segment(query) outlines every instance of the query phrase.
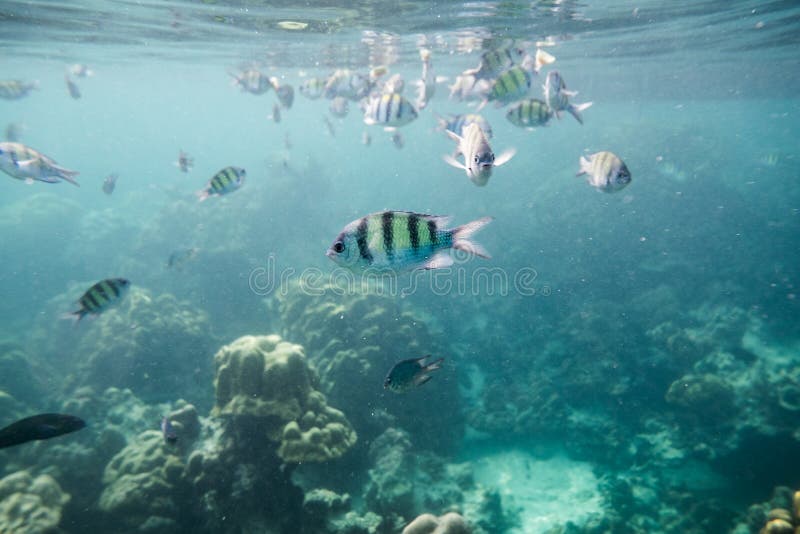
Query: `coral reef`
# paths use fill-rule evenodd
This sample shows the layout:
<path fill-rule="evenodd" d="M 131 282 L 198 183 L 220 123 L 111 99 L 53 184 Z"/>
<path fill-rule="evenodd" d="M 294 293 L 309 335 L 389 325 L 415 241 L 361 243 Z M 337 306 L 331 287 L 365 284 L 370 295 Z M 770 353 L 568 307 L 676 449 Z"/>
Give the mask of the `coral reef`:
<path fill-rule="evenodd" d="M 341 456 L 356 442 L 356 434 L 342 412 L 328 406 L 324 395 L 315 389 L 317 378 L 307 365 L 302 347 L 282 341 L 279 336 L 245 336 L 220 349 L 214 357 L 216 372 L 215 380 L 216 402 L 213 414 L 224 418 L 234 434 L 241 435 L 256 430 L 265 439 L 279 443 L 278 454 L 281 459 L 290 462 L 326 461 Z"/>
<path fill-rule="evenodd" d="M 456 513 L 448 513 L 438 518 L 430 514 L 424 514 L 419 516 L 403 529 L 402 534 L 470 534 L 471 531 L 463 517 Z"/>
<path fill-rule="evenodd" d="M 107 387 L 128 388 L 146 402 L 165 402 L 180 397 L 191 397 L 198 406 L 211 407 L 211 390 L 206 388 L 199 389 L 207 395 L 198 395 L 198 383 L 211 382 L 211 366 L 208 359 L 194 356 L 211 353 L 214 342 L 207 314 L 196 307 L 180 301 L 170 294 L 151 296 L 149 292 L 134 286 L 128 295 L 116 309 L 105 312 L 95 320 L 80 325 L 81 337 L 75 354 L 79 355 L 78 371 L 74 376 L 74 384 L 103 388 Z"/>
<path fill-rule="evenodd" d="M 132 532 L 147 521 L 152 525 L 159 525 L 158 529 L 151 529 L 150 532 L 175 532 L 179 510 L 177 499 L 180 495 L 184 465 L 171 446 L 166 443 L 160 432 L 148 430 L 138 436 L 134 441 L 112 458 L 111 462 L 106 466 L 103 477 L 104 489 L 99 499 L 98 508 L 104 513 L 114 517 L 120 532 Z"/>
<path fill-rule="evenodd" d="M 62 508 L 70 500 L 70 496 L 62 490 L 56 481 L 48 475 L 41 475 L 34 478 L 28 471 L 19 471 L 0 480 L 0 532 L 5 533 L 47 534 L 56 532 L 61 519 Z"/>
<path fill-rule="evenodd" d="M 368 292 L 344 295 L 335 286 L 327 286 L 317 295 L 312 295 L 294 285 L 282 299 L 280 307 L 285 337 L 303 345 L 312 364 L 319 373 L 321 388 L 331 403 L 344 411 L 366 444 L 390 425 L 412 431 L 419 445 L 441 451 L 450 449 L 464 430 L 456 376 L 448 365 L 451 355 L 444 352 L 421 313 L 403 306 L 395 299 Z M 445 369 L 428 384 L 403 396 L 381 390 L 385 375 L 398 360 L 423 356 L 430 354 L 445 357 Z"/>

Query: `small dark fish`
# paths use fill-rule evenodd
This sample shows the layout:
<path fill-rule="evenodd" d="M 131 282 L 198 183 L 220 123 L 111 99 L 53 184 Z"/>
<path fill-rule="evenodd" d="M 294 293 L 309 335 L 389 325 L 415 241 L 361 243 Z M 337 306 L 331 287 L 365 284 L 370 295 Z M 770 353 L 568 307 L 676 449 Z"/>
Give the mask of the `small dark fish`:
<path fill-rule="evenodd" d="M 164 416 L 161 422 L 161 429 L 165 442 L 171 445 L 175 444 L 177 442 L 178 438 L 176 431 L 168 417 Z"/>
<path fill-rule="evenodd" d="M 396 393 L 403 393 L 415 387 L 421 386 L 432 378 L 429 373 L 436 370 L 440 369 L 444 359 L 440 358 L 426 365 L 425 360 L 431 357 L 427 355 L 423 357 L 403 360 L 395 364 L 389 372 L 384 381 L 384 388 L 389 389 Z"/>
<path fill-rule="evenodd" d="M 112 194 L 115 188 L 116 182 L 119 177 L 117 173 L 112 173 L 105 178 L 102 187 L 103 192 L 108 195 Z"/>
<path fill-rule="evenodd" d="M 402 149 L 404 146 L 404 140 L 402 135 L 398 132 L 394 132 L 391 137 L 391 139 L 394 145 L 397 149 Z"/>
<path fill-rule="evenodd" d="M 0 449 L 17 445 L 32 441 L 48 439 L 80 430 L 87 425 L 83 420 L 75 416 L 63 414 L 45 413 L 22 419 L 0 430 Z"/>
<path fill-rule="evenodd" d="M 68 75 L 65 75 L 65 81 L 68 91 L 70 95 L 73 99 L 81 99 L 81 93 L 76 83 L 70 79 Z"/>
<path fill-rule="evenodd" d="M 130 286 L 130 282 L 126 279 L 120 278 L 113 278 L 100 281 L 89 288 L 79 300 L 80 308 L 68 315 L 77 317 L 77 321 L 80 321 L 85 315 L 90 314 L 97 315 L 108 309 L 119 302 L 125 295 Z"/>
<path fill-rule="evenodd" d="M 276 123 L 280 123 L 281 121 L 281 114 L 280 107 L 278 104 L 274 104 L 271 115 L 272 116 L 268 117 Z"/>
<path fill-rule="evenodd" d="M 179 167 L 181 171 L 185 173 L 189 171 L 193 166 L 193 158 L 189 157 L 189 155 L 181 150 L 179 152 L 179 157 L 175 165 Z"/>
<path fill-rule="evenodd" d="M 176 250 L 170 256 L 167 263 L 167 267 L 181 269 L 184 264 L 196 257 L 199 250 L 198 248 L 192 247 L 192 248 Z"/>
<path fill-rule="evenodd" d="M 335 129 L 331 121 L 330 120 L 327 116 L 323 116 L 323 120 L 327 128 L 328 134 L 332 137 L 336 137 L 336 134 Z"/>

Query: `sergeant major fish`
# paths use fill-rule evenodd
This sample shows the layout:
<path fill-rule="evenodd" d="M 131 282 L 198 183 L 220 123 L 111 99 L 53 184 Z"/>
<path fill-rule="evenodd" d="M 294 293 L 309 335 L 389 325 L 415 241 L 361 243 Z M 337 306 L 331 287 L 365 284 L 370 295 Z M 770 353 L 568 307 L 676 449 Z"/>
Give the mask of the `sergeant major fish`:
<path fill-rule="evenodd" d="M 271 79 L 256 69 L 248 69 L 238 74 L 229 73 L 233 78 L 232 84 L 240 87 L 242 91 L 257 95 L 267 92 L 272 86 Z"/>
<path fill-rule="evenodd" d="M 15 142 L 0 142 L 0 170 L 13 177 L 31 184 L 35 181 L 40 181 L 48 183 L 57 183 L 61 180 L 67 181 L 77 186 L 80 186 L 74 179 L 78 172 L 67 169 L 56 164 L 54 160 L 25 145 Z"/>
<path fill-rule="evenodd" d="M 418 387 L 429 381 L 432 377 L 430 373 L 441 368 L 444 359 L 440 358 L 430 363 L 424 363 L 431 355 L 427 355 L 420 358 L 416 358 L 403 360 L 395 364 L 384 379 L 384 389 L 388 389 L 396 393 L 401 393 L 406 392 L 413 388 Z"/>
<path fill-rule="evenodd" d="M 632 180 L 631 174 L 626 165 L 620 158 L 611 152 L 605 151 L 601 151 L 587 157 L 580 157 L 580 169 L 576 176 L 587 175 L 587 180 L 589 184 L 604 192 L 611 193 L 619 191 L 627 186 Z"/>
<path fill-rule="evenodd" d="M 315 100 L 321 97 L 325 89 L 326 80 L 322 78 L 310 78 L 303 81 L 299 87 L 299 92 L 308 99 Z"/>
<path fill-rule="evenodd" d="M 565 83 L 558 71 L 550 71 L 547 75 L 544 86 L 545 102 L 560 120 L 560 111 L 567 111 L 574 116 L 579 123 L 583 125 L 583 120 L 580 112 L 590 107 L 592 102 L 577 104 L 570 103 L 569 99 L 579 94 L 574 91 L 568 91 Z"/>
<path fill-rule="evenodd" d="M 229 166 L 217 172 L 209 181 L 205 189 L 195 192 L 200 202 L 204 201 L 211 196 L 221 196 L 237 190 L 243 185 L 246 174 L 245 169 L 237 167 Z"/>
<path fill-rule="evenodd" d="M 496 158 L 485 134 L 477 123 L 472 123 L 467 126 L 463 137 L 447 130 L 447 134 L 458 143 L 456 154 L 462 154 L 464 158 L 464 164 L 459 163 L 452 155 L 443 155 L 444 161 L 454 167 L 465 170 L 471 181 L 478 186 L 485 186 L 488 182 L 494 167 L 507 163 L 517 151 L 512 148 L 505 151 Z"/>
<path fill-rule="evenodd" d="M 76 318 L 76 322 L 80 322 L 80 320 L 88 314 L 97 315 L 105 311 L 120 302 L 127 293 L 131 284 L 127 279 L 121 278 L 112 278 L 100 281 L 91 286 L 81 297 L 78 302 L 81 307 L 77 310 L 72 312 L 67 316 Z"/>
<path fill-rule="evenodd" d="M 451 249 L 461 250 L 485 258 L 491 257 L 482 246 L 469 238 L 492 221 L 493 217 L 485 217 L 452 229 L 445 228 L 450 218 L 402 211 L 384 211 L 365 216 L 346 225 L 333 242 L 326 254 L 334 262 L 355 271 L 370 269 L 398 271 L 420 268 L 427 269 L 443 268 L 452 265 L 453 260 L 447 252 Z"/>
<path fill-rule="evenodd" d="M 506 114 L 507 119 L 516 126 L 531 129 L 538 126 L 545 126 L 553 116 L 553 112 L 546 103 L 540 100 L 534 98 L 519 101 L 509 108 Z"/>
<path fill-rule="evenodd" d="M 364 119 L 364 123 L 368 125 L 380 124 L 386 127 L 396 127 L 405 125 L 417 118 L 418 114 L 413 105 L 404 97 L 395 93 L 391 93 L 373 97 L 368 103 L 365 110 Z"/>

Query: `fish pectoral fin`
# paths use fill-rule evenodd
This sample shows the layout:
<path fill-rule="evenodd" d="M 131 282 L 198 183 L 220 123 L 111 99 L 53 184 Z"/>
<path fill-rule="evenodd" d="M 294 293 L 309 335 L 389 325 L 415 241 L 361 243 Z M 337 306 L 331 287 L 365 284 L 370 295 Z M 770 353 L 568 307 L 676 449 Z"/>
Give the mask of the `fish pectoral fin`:
<path fill-rule="evenodd" d="M 455 133 L 449 130 L 445 129 L 445 133 L 453 140 L 459 144 L 459 147 L 463 141 L 463 138 Z M 445 128 L 446 126 L 446 121 L 444 124 Z"/>
<path fill-rule="evenodd" d="M 506 150 L 496 157 L 494 162 L 494 166 L 500 166 L 506 163 L 511 160 L 516 153 L 516 148 L 511 148 Z"/>
<path fill-rule="evenodd" d="M 32 165 L 33 165 L 39 160 L 35 159 L 30 159 L 26 160 L 14 160 L 14 162 L 15 166 L 21 169 L 26 169 Z"/>
<path fill-rule="evenodd" d="M 426 263 L 423 264 L 422 268 L 429 270 L 451 267 L 450 266 L 454 263 L 452 258 L 447 252 L 443 251 L 430 258 Z"/>
<path fill-rule="evenodd" d="M 452 156 L 448 154 L 442 156 L 443 161 L 456 168 L 463 170 L 467 170 L 467 167 L 463 164 L 459 162 Z"/>

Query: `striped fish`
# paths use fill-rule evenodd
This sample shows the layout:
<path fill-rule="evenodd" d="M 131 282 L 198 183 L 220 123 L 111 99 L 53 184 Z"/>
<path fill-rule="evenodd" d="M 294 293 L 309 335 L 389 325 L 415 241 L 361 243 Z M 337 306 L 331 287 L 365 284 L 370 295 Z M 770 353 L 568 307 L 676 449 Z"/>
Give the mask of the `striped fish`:
<path fill-rule="evenodd" d="M 388 127 L 393 127 L 402 126 L 416 119 L 418 115 L 416 110 L 413 105 L 403 96 L 395 93 L 387 93 L 371 98 L 367 105 L 364 116 L 364 122 L 368 125 L 372 125 L 379 124 Z"/>
<path fill-rule="evenodd" d="M 237 74 L 229 73 L 233 78 L 233 85 L 239 86 L 242 91 L 257 95 L 263 94 L 273 87 L 269 77 L 256 69 L 249 69 Z"/>
<path fill-rule="evenodd" d="M 551 110 L 555 113 L 556 117 L 560 119 L 560 111 L 567 111 L 574 116 L 579 123 L 583 125 L 583 120 L 580 112 L 590 107 L 592 102 L 577 104 L 573 104 L 569 102 L 570 97 L 576 96 L 578 93 L 574 91 L 568 91 L 565 83 L 558 71 L 550 71 L 547 75 L 544 86 L 544 93 L 546 101 Z"/>
<path fill-rule="evenodd" d="M 491 101 L 495 102 L 498 107 L 519 99 L 523 98 L 529 93 L 532 82 L 532 74 L 526 69 L 520 66 L 515 66 L 503 72 L 495 79 L 487 96 L 481 107 L 487 102 Z"/>
<path fill-rule="evenodd" d="M 386 271 L 399 271 L 418 268 L 429 269 L 443 268 L 452 265 L 453 261 L 448 252 L 450 248 L 464 251 L 485 258 L 490 256 L 483 247 L 468 238 L 492 221 L 493 217 L 485 217 L 452 229 L 445 228 L 450 218 L 400 211 L 385 211 L 367 215 L 348 224 L 336 238 L 326 253 L 329 258 L 338 264 L 356 271 L 370 269 Z"/>
<path fill-rule="evenodd" d="M 510 44 L 495 49 L 484 52 L 481 56 L 480 64 L 478 68 L 465 71 L 465 74 L 469 74 L 474 75 L 478 78 L 489 79 L 494 77 L 505 70 L 519 63 L 526 55 L 525 50 L 516 46 Z"/>
<path fill-rule="evenodd" d="M 0 98 L 12 100 L 20 99 L 26 96 L 34 89 L 38 89 L 38 82 L 26 82 L 19 80 L 0 80 Z"/>
<path fill-rule="evenodd" d="M 50 158 L 23 144 L 14 142 L 0 142 L 0 170 L 15 178 L 30 184 L 37 180 L 48 183 L 58 183 L 61 179 L 78 186 L 80 185 L 73 179 L 78 172 L 67 169 L 58 165 Z"/>
<path fill-rule="evenodd" d="M 125 295 L 130 287 L 130 283 L 127 279 L 121 278 L 112 278 L 100 281 L 89 288 L 78 301 L 80 308 L 68 315 L 75 317 L 78 323 L 87 314 L 97 315 L 101 313 L 116 304 L 118 304 Z"/>
<path fill-rule="evenodd" d="M 447 135 L 457 142 L 455 156 L 447 155 L 443 156 L 444 161 L 454 167 L 465 170 L 471 181 L 478 186 L 485 186 L 491 176 L 493 168 L 507 163 L 515 154 L 516 150 L 512 148 L 505 151 L 496 157 L 485 135 L 476 122 L 466 126 L 463 138 L 447 130 Z M 459 163 L 454 157 L 460 154 L 464 156 L 464 164 Z"/>
<path fill-rule="evenodd" d="M 445 117 L 437 116 L 438 128 L 441 131 L 449 131 L 461 137 L 463 137 L 468 126 L 473 123 L 477 123 L 485 135 L 487 139 L 491 139 L 493 135 L 492 129 L 488 121 L 482 115 L 469 113 Z"/>
<path fill-rule="evenodd" d="M 372 77 L 345 69 L 338 69 L 327 80 L 322 94 L 328 99 L 332 99 L 338 96 L 354 101 L 358 101 L 367 96 L 374 85 Z"/>
<path fill-rule="evenodd" d="M 243 185 L 246 174 L 245 169 L 237 167 L 229 166 L 217 172 L 208 183 L 206 188 L 196 193 L 200 202 L 202 202 L 210 196 L 221 196 L 237 190 Z"/>
<path fill-rule="evenodd" d="M 627 186 L 632 180 L 631 174 L 626 165 L 618 156 L 611 152 L 607 151 L 601 151 L 587 157 L 580 157 L 580 169 L 576 176 L 580 176 L 586 173 L 588 183 L 601 191 L 609 193 L 619 191 Z"/>
<path fill-rule="evenodd" d="M 538 126 L 545 126 L 553 116 L 553 113 L 545 102 L 534 98 L 519 101 L 509 108 L 506 117 L 511 123 L 519 127 L 531 129 Z"/>
<path fill-rule="evenodd" d="M 303 81 L 303 83 L 298 88 L 300 93 L 305 97 L 312 100 L 315 100 L 321 97 L 325 89 L 326 80 L 322 78 L 310 78 Z"/>

